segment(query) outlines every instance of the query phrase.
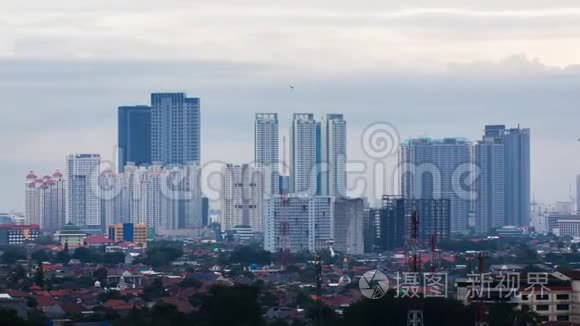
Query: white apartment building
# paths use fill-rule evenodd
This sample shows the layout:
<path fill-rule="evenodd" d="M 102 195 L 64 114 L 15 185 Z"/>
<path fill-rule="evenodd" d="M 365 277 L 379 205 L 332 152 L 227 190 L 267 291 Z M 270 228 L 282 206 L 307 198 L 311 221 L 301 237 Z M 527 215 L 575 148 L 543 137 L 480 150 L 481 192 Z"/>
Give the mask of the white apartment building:
<path fill-rule="evenodd" d="M 363 221 L 364 217 L 364 200 L 361 198 L 353 198 L 351 199 L 342 197 L 335 199 L 334 208 L 334 247 L 336 250 L 348 255 L 359 255 L 364 253 L 364 240 L 363 235 L 364 229 L 364 225 Z"/>
<path fill-rule="evenodd" d="M 347 126 L 342 114 L 327 114 L 322 120 L 320 124 L 320 146 L 321 172 L 319 176 L 320 180 L 320 195 L 325 196 L 346 197 L 346 170 L 347 148 L 346 144 L 347 140 Z"/>
<path fill-rule="evenodd" d="M 253 232 L 263 233 L 264 229 L 263 225 L 264 217 L 264 199 L 270 196 L 272 188 L 270 182 L 272 181 L 270 168 L 259 165 L 250 165 L 246 164 L 240 165 L 227 164 L 222 170 L 223 181 L 221 197 L 222 207 L 222 221 L 221 225 L 223 230 L 231 230 L 237 226 L 249 226 Z"/>
<path fill-rule="evenodd" d="M 101 158 L 99 154 L 71 154 L 66 157 L 67 165 L 67 220 L 82 228 L 95 229 L 103 229 L 103 224 L 101 218 L 101 204 L 100 197 L 99 172 Z"/>
<path fill-rule="evenodd" d="M 270 168 L 271 174 L 271 178 L 270 185 L 271 189 L 268 193 L 275 194 L 280 192 L 279 179 L 279 127 L 278 118 L 276 113 L 257 113 L 255 119 L 255 153 L 254 164 Z"/>
<path fill-rule="evenodd" d="M 26 192 L 25 196 L 27 224 L 36 224 L 40 226 L 41 232 L 53 234 L 61 228 L 65 223 L 66 217 L 66 184 L 62 173 L 57 170 L 52 176 L 47 175 L 42 178 L 37 178 L 32 171 L 27 175 L 25 184 Z"/>
<path fill-rule="evenodd" d="M 291 193 L 300 193 L 304 194 L 315 195 L 318 187 L 317 182 L 317 150 L 319 142 L 317 129 L 318 125 L 312 113 L 294 113 L 290 134 L 290 182 L 289 189 Z"/>
<path fill-rule="evenodd" d="M 271 252 L 277 252 L 282 249 L 294 252 L 307 251 L 314 252 L 319 249 L 331 247 L 334 236 L 334 198 L 327 196 L 309 196 L 293 194 L 288 196 L 276 195 L 266 199 L 264 229 L 264 249 Z"/>

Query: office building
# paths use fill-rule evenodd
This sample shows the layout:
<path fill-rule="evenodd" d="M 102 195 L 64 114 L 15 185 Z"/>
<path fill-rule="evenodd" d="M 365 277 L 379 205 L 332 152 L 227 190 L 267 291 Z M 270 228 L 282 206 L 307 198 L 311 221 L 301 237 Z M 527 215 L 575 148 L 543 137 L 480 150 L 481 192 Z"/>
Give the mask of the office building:
<path fill-rule="evenodd" d="M 102 230 L 104 225 L 101 220 L 101 207 L 99 178 L 100 154 L 69 154 L 67 158 L 67 220 L 82 228 L 95 231 Z"/>
<path fill-rule="evenodd" d="M 434 140 L 426 138 L 406 140 L 401 146 L 399 153 L 399 163 L 401 182 L 401 194 L 407 199 L 449 199 L 451 212 L 451 232 L 458 233 L 464 233 L 468 231 L 468 219 L 470 214 L 473 195 L 470 183 L 461 178 L 470 173 L 472 158 L 472 150 L 470 141 L 458 138 L 447 138 L 439 140 Z"/>
<path fill-rule="evenodd" d="M 280 192 L 279 179 L 279 126 L 277 114 L 273 113 L 257 113 L 255 119 L 255 147 L 255 164 L 258 165 L 269 168 L 271 171 L 271 179 L 270 183 L 271 187 L 270 193 L 275 194 Z"/>
<path fill-rule="evenodd" d="M 294 253 L 304 251 L 314 252 L 331 246 L 334 238 L 334 208 L 333 197 L 323 196 L 307 196 L 294 194 L 286 197 L 278 195 L 267 198 L 265 206 L 264 245 L 265 250 L 275 253 L 283 249 Z"/>
<path fill-rule="evenodd" d="M 518 128 L 506 129 L 503 136 L 506 155 L 505 162 L 506 166 L 505 170 L 506 182 L 505 186 L 506 192 L 505 202 L 506 206 L 505 213 L 506 221 L 506 225 L 525 226 L 529 225 L 530 215 L 530 129 L 522 129 Z"/>
<path fill-rule="evenodd" d="M 417 243 L 420 247 L 429 248 L 433 238 L 437 241 L 450 238 L 450 200 L 446 199 L 409 199 L 398 196 L 384 196 L 382 208 L 371 210 L 370 221 L 371 225 L 367 227 L 375 230 L 375 240 L 373 245 L 375 250 L 392 250 L 402 248 L 407 244 L 411 237 L 411 233 L 413 229 L 412 220 L 413 213 L 416 213 L 418 218 L 417 231 Z"/>
<path fill-rule="evenodd" d="M 145 247 L 147 244 L 147 226 L 143 224 L 125 223 L 121 224 L 108 225 L 108 238 L 113 241 L 116 242 L 126 241 L 141 245 Z"/>
<path fill-rule="evenodd" d="M 380 224 L 381 208 L 368 208 L 364 210 L 363 223 L 364 250 L 365 253 L 372 253 L 376 251 L 381 247 L 380 242 Z"/>
<path fill-rule="evenodd" d="M 4 224 L 0 226 L 0 245 L 20 245 L 27 241 L 34 241 L 40 234 L 40 229 L 39 225 L 24 225 Z"/>
<path fill-rule="evenodd" d="M 122 106 L 118 108 L 118 171 L 123 173 L 126 163 L 131 162 L 138 166 L 151 164 L 151 107 L 142 105 L 140 106 Z"/>
<path fill-rule="evenodd" d="M 222 170 L 222 174 L 224 177 L 224 183 L 222 187 L 222 221 L 221 226 L 224 231 L 230 230 L 239 225 L 248 226 L 255 232 L 263 233 L 264 205 L 264 198 L 270 195 L 272 188 L 270 183 L 272 179 L 269 168 L 258 165 L 250 165 L 246 164 L 240 165 L 227 164 Z"/>
<path fill-rule="evenodd" d="M 319 146 L 319 125 L 315 120 L 313 114 L 307 113 L 294 113 L 290 134 L 290 182 L 289 189 L 291 193 L 300 193 L 313 195 L 317 193 L 319 185 L 317 176 L 319 171 L 317 165 L 320 159 Z"/>
<path fill-rule="evenodd" d="M 477 196 L 475 208 L 477 231 L 484 233 L 496 228 L 504 226 L 530 226 L 531 213 L 530 190 L 530 130 L 517 128 L 506 129 L 504 125 L 487 125 L 482 140 L 475 145 L 475 165 L 480 169 L 480 176 L 476 181 L 476 192 Z"/>
<path fill-rule="evenodd" d="M 151 96 L 151 157 L 152 161 L 163 165 L 172 164 L 191 164 L 191 162 L 200 162 L 200 98 L 188 98 L 185 93 L 153 93 Z"/>
<path fill-rule="evenodd" d="M 320 155 L 321 170 L 319 175 L 320 181 L 319 183 L 320 187 L 319 192 L 321 196 L 346 197 L 346 160 L 347 156 L 346 149 L 347 132 L 346 131 L 346 122 L 341 114 L 327 114 L 322 120 L 320 124 L 320 147 L 319 151 Z"/>
<path fill-rule="evenodd" d="M 480 142 L 479 140 L 475 146 L 474 161 L 480 172 L 475 184 L 476 195 L 475 206 L 476 228 L 476 232 L 486 233 L 492 230 L 506 225 L 505 220 L 505 199 L 506 195 L 505 182 L 505 146 L 503 140 L 503 134 L 504 126 L 485 126 L 485 134 Z"/>
<path fill-rule="evenodd" d="M 354 198 L 352 199 L 341 197 L 336 199 L 334 205 L 334 248 L 338 251 L 347 255 L 359 255 L 364 253 L 364 211 L 365 211 L 363 198 Z"/>

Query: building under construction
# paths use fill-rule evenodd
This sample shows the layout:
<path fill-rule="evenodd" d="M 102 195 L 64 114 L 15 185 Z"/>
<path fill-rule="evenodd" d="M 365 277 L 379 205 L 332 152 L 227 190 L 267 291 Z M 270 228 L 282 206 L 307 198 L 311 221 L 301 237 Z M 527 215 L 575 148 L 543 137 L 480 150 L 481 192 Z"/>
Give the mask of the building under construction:
<path fill-rule="evenodd" d="M 409 239 L 411 228 L 411 216 L 413 212 L 417 212 L 419 217 L 417 228 L 417 245 L 426 248 L 430 246 L 433 239 L 437 240 L 449 238 L 450 232 L 450 201 L 447 199 L 408 199 L 398 196 L 383 196 L 382 205 L 381 209 L 370 209 L 369 215 L 365 221 L 365 238 L 372 232 L 371 239 L 374 239 L 373 243 L 366 243 L 365 249 L 377 251 L 390 250 L 406 247 L 406 239 Z"/>

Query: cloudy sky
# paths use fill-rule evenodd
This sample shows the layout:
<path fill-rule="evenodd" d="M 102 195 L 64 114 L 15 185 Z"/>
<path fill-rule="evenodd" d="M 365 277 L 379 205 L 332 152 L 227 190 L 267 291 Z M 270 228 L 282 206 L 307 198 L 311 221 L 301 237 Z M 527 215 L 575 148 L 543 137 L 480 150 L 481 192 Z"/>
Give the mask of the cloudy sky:
<path fill-rule="evenodd" d="M 278 112 L 285 128 L 292 112 L 343 112 L 349 123 L 349 159 L 366 160 L 359 146 L 362 130 L 374 121 L 387 121 L 396 127 L 402 138 L 424 136 L 438 137 L 457 136 L 478 140 L 485 124 L 498 123 L 532 128 L 532 182 L 535 199 L 547 201 L 567 200 L 575 174 L 580 172 L 579 124 L 580 120 L 580 5 L 575 1 L 534 0 L 489 0 L 481 5 L 458 0 L 418 1 L 366 0 L 274 1 L 270 0 L 166 1 L 61 0 L 26 2 L 0 0 L 0 113 L 0 211 L 24 210 L 24 177 L 30 169 L 42 175 L 64 167 L 64 155 L 75 152 L 96 152 L 113 159 L 116 135 L 116 106 L 147 103 L 151 91 L 183 91 L 202 98 L 202 160 L 249 161 L 253 156 L 252 119 L 255 112 Z"/>

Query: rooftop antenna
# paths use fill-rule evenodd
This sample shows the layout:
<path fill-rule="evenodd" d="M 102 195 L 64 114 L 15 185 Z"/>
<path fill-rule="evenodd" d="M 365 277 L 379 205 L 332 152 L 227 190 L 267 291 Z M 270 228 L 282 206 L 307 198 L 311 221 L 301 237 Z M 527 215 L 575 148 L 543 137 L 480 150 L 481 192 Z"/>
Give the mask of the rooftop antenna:
<path fill-rule="evenodd" d="M 419 215 L 418 211 L 414 210 L 411 215 L 411 232 L 408 244 L 408 249 L 410 253 L 409 259 L 410 271 L 413 273 L 418 273 L 420 266 L 420 255 L 418 245 L 418 235 Z M 423 311 L 420 307 L 419 304 L 415 305 L 411 304 L 412 309 L 408 310 L 407 317 L 407 326 L 424 326 Z"/>

